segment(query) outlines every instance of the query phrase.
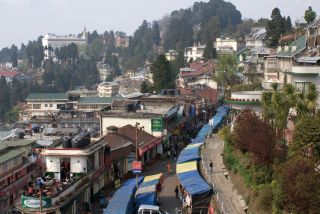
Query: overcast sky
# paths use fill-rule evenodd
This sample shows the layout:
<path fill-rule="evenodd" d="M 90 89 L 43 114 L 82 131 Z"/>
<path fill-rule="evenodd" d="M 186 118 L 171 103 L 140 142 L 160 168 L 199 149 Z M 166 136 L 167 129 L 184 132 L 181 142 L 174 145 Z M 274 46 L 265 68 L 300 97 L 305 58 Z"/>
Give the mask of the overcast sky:
<path fill-rule="evenodd" d="M 107 30 L 122 30 L 131 35 L 144 19 L 151 21 L 159 19 L 173 10 L 192 6 L 195 0 L 0 0 L 0 18 L 1 22 L 0 39 L 0 48 L 9 46 L 13 43 L 19 46 L 22 42 L 26 43 L 30 40 L 33 40 L 47 32 L 55 33 L 64 35 L 78 33 L 82 31 L 84 26 L 90 31 L 97 30 L 101 33 Z M 270 17 L 271 12 L 274 7 L 279 7 L 283 15 L 288 16 L 289 14 L 294 22 L 297 19 L 302 19 L 304 11 L 310 4 L 319 15 L 320 13 L 320 0 L 230 0 L 241 12 L 243 17 L 257 19 L 261 17 Z"/>

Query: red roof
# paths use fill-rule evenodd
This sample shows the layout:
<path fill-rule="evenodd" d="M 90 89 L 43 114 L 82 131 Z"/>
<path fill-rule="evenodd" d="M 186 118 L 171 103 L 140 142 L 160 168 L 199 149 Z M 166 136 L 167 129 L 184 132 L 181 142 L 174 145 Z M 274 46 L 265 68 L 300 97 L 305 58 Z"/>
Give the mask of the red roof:
<path fill-rule="evenodd" d="M 18 73 L 19 72 L 11 71 L 0 71 L 0 76 L 11 77 L 13 77 L 17 75 Z"/>
<path fill-rule="evenodd" d="M 190 64 L 190 69 L 191 67 L 192 71 L 188 71 L 180 72 L 180 77 L 195 76 L 204 75 L 202 74 L 211 73 L 214 71 L 214 64 L 212 62 L 198 63 L 200 62 L 195 62 Z"/>

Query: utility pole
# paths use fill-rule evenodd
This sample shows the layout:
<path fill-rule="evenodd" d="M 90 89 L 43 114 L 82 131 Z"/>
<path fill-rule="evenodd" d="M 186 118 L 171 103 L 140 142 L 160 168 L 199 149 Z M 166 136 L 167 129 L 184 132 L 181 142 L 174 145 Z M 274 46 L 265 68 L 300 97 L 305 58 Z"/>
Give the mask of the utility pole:
<path fill-rule="evenodd" d="M 135 141 L 136 145 L 136 151 L 135 160 L 138 161 L 138 125 L 139 127 L 140 123 L 136 122 L 135 126 L 136 132 L 136 143 Z M 136 175 L 136 189 L 138 189 L 138 172 Z"/>

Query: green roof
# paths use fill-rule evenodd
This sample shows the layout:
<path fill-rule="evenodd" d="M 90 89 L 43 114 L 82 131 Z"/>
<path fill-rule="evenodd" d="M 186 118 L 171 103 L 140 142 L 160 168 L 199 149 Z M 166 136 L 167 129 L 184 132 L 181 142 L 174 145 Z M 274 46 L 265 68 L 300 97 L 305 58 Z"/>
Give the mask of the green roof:
<path fill-rule="evenodd" d="M 24 153 L 22 150 L 9 150 L 8 152 L 0 155 L 0 164 L 1 164 L 18 156 Z"/>
<path fill-rule="evenodd" d="M 94 96 L 96 97 L 81 97 L 79 101 L 78 100 L 78 104 L 111 104 L 113 100 L 121 100 L 125 98 L 121 97 L 100 97 Z"/>
<path fill-rule="evenodd" d="M 296 40 L 291 43 L 288 47 L 289 47 L 287 51 L 286 52 L 284 48 L 283 47 L 279 53 L 278 51 L 277 55 L 280 57 L 292 57 L 294 56 L 306 48 L 306 38 L 305 36 L 301 36 Z M 292 47 L 295 46 L 296 46 L 296 48 L 293 52 L 292 50 Z"/>
<path fill-rule="evenodd" d="M 30 93 L 26 99 L 27 100 L 67 100 L 67 98 L 66 93 Z"/>
<path fill-rule="evenodd" d="M 237 55 L 246 54 L 248 53 L 248 49 L 246 48 L 244 48 L 240 50 L 237 52 Z"/>
<path fill-rule="evenodd" d="M 5 142 L 9 147 L 14 147 L 27 146 L 31 144 L 36 142 L 36 140 L 18 139 L 20 140 L 9 141 Z"/>

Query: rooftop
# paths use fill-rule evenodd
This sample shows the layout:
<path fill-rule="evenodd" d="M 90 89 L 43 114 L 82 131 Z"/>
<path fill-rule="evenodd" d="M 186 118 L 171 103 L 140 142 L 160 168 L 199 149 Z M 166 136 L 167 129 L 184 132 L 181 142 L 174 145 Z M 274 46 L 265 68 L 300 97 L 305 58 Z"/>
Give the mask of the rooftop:
<path fill-rule="evenodd" d="M 24 151 L 22 150 L 18 150 L 19 149 L 15 150 L 9 150 L 9 151 L 5 153 L 0 155 L 0 164 L 1 164 L 18 156 L 24 153 Z"/>
<path fill-rule="evenodd" d="M 67 93 L 30 93 L 26 99 L 27 101 L 34 100 L 64 100 L 64 101 L 68 100 L 66 94 Z"/>
<path fill-rule="evenodd" d="M 289 45 L 287 49 L 287 51 L 285 48 L 281 47 L 281 50 L 278 50 L 277 55 L 279 57 L 292 57 L 299 53 L 306 48 L 306 37 L 304 36 L 302 36 L 300 37 Z"/>
<path fill-rule="evenodd" d="M 121 100 L 124 98 L 120 97 L 101 97 L 96 96 L 92 97 L 81 97 L 78 102 L 78 104 L 110 104 L 115 100 Z"/>

